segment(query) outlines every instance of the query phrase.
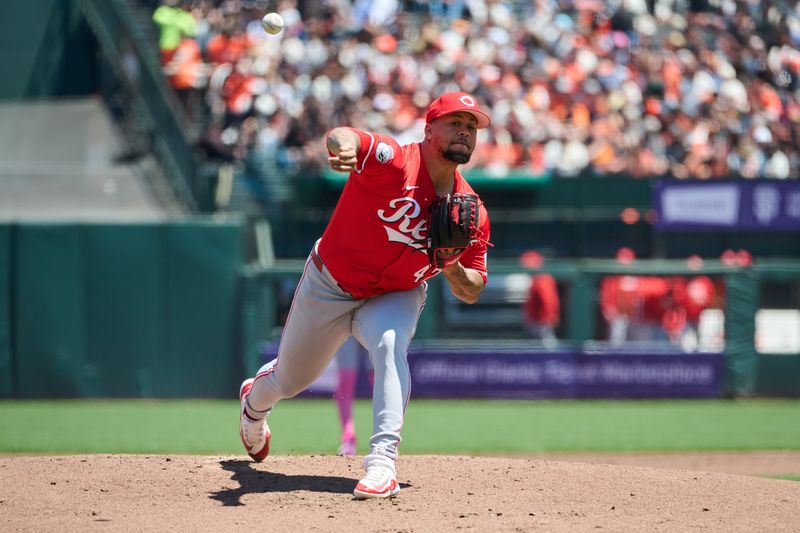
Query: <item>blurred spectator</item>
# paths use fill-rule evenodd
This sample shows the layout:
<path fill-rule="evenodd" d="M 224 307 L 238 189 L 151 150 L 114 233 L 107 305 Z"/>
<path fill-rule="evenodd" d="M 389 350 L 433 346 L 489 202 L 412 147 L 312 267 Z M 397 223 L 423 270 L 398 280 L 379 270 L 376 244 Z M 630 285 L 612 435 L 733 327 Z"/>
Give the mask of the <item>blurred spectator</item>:
<path fill-rule="evenodd" d="M 709 309 L 721 309 L 724 305 L 724 285 L 721 278 L 713 281 L 708 275 L 699 275 L 688 278 L 683 276 L 626 276 L 607 276 L 601 283 L 600 294 L 602 314 L 609 324 L 608 338 L 611 343 L 618 344 L 627 341 L 668 341 L 672 344 L 682 346 L 685 350 L 692 351 L 698 347 L 700 325 L 703 312 Z"/>
<path fill-rule="evenodd" d="M 532 275 L 530 288 L 523 309 L 523 315 L 526 326 L 531 336 L 542 341 L 548 347 L 556 345 L 557 341 L 555 329 L 560 324 L 560 299 L 558 294 L 556 280 L 552 275 L 544 273 Z"/>
<path fill-rule="evenodd" d="M 682 329 L 685 321 L 681 313 L 677 312 L 672 291 L 674 283 L 673 279 L 656 276 L 613 275 L 602 278 L 599 295 L 601 312 L 608 325 L 607 339 L 613 344 L 620 344 L 626 341 L 655 341 L 666 340 L 668 335 L 671 340 Z M 635 252 L 626 246 L 617 250 L 616 261 L 623 265 L 629 265 L 635 262 L 636 258 Z"/>
<path fill-rule="evenodd" d="M 202 103 L 202 90 L 206 83 L 207 72 L 204 65 L 199 44 L 194 38 L 182 38 L 177 48 L 171 51 L 169 60 L 164 65 L 164 73 L 190 116 L 197 118 L 201 111 L 199 107 Z"/>
<path fill-rule="evenodd" d="M 159 29 L 159 48 L 161 52 L 162 64 L 166 64 L 171 60 L 172 56 L 185 37 L 194 37 L 197 26 L 197 22 L 193 14 L 183 8 L 186 3 L 179 0 L 164 0 L 163 4 L 156 9 L 153 14 L 153 20 Z"/>
<path fill-rule="evenodd" d="M 262 128 L 273 128 L 268 144 L 278 170 L 286 174 L 319 166 L 325 159 L 320 136 L 335 123 L 392 133 L 410 143 L 421 138 L 424 104 L 441 91 L 457 89 L 474 93 L 494 118 L 470 164 L 500 178 L 515 170 L 530 174 L 659 176 L 709 178 L 724 177 L 796 179 L 800 174 L 800 5 L 777 1 L 721 0 L 712 2 L 666 1 L 599 2 L 595 0 L 514 2 L 498 0 L 322 0 L 318 2 L 279 0 L 269 6 L 283 15 L 287 27 L 277 36 L 267 35 L 259 25 L 268 3 L 251 0 L 197 0 L 181 3 L 170 0 L 156 10 L 154 18 L 161 28 L 161 48 L 172 54 L 187 36 L 195 39 L 212 75 L 200 78 L 207 107 L 206 124 L 223 133 L 219 143 L 243 146 L 239 130 L 246 118 L 254 118 Z M 264 147 L 253 138 L 246 150 L 260 150 Z M 250 154 L 241 152 L 236 159 L 244 161 Z"/>
<path fill-rule="evenodd" d="M 601 311 L 609 326 L 608 339 L 613 344 L 619 344 L 625 341 L 667 341 L 676 344 L 680 341 L 680 336 L 686 324 L 686 309 L 676 304 L 675 286 L 685 287 L 685 282 L 678 278 L 655 276 L 641 276 L 625 275 L 623 276 L 607 276 L 601 283 L 600 291 Z"/>
<path fill-rule="evenodd" d="M 705 275 L 693 277 L 687 281 L 683 279 L 683 283 L 675 288 L 675 297 L 677 304 L 683 308 L 685 312 L 687 326 L 696 331 L 702 311 L 717 306 L 718 302 L 717 288 L 711 278 Z"/>

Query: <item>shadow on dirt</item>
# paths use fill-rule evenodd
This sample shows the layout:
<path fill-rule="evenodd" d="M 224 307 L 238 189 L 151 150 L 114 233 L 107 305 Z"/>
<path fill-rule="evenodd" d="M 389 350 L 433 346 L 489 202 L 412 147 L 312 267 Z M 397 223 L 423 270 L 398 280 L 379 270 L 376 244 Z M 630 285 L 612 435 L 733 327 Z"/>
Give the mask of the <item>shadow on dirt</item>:
<path fill-rule="evenodd" d="M 210 498 L 221 502 L 226 506 L 237 506 L 244 505 L 241 501 L 241 496 L 252 493 L 289 492 L 305 490 L 314 492 L 344 494 L 351 494 L 358 479 L 335 476 L 311 475 L 289 475 L 252 469 L 253 462 L 246 460 L 223 460 L 219 462 L 223 469 L 232 473 L 231 479 L 239 483 L 239 488 L 230 488 L 210 493 Z"/>

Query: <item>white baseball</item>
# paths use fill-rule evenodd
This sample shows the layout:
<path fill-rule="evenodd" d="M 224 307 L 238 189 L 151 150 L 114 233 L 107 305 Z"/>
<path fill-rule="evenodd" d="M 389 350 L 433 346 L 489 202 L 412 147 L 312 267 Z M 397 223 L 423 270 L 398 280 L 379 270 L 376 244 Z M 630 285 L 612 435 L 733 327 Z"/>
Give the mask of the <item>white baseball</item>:
<path fill-rule="evenodd" d="M 270 12 L 263 17 L 261 22 L 264 29 L 268 34 L 274 35 L 282 31 L 285 25 L 284 21 L 281 15 L 275 12 Z"/>

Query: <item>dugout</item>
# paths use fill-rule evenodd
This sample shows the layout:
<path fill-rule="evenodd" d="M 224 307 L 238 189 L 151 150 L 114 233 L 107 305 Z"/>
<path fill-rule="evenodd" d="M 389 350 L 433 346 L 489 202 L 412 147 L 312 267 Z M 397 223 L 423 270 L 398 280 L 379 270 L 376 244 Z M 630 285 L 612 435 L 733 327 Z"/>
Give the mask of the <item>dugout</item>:
<path fill-rule="evenodd" d="M 496 285 L 478 304 L 470 305 L 462 304 L 449 297 L 445 282 L 436 277 L 430 283 L 428 302 L 420 321 L 415 342 L 442 349 L 470 338 L 473 345 L 483 343 L 499 347 L 522 346 L 545 353 L 549 350 L 538 341 L 527 339 L 521 327 L 520 298 L 508 287 L 536 272 L 547 272 L 555 277 L 564 296 L 562 333 L 558 349 L 615 350 L 603 339 L 599 315 L 600 281 L 609 275 L 664 276 L 688 276 L 706 275 L 721 280 L 725 288 L 724 306 L 721 311 L 724 316 L 724 338 L 717 349 L 724 355 L 723 394 L 730 396 L 800 396 L 800 352 L 795 341 L 793 316 L 800 310 L 800 262 L 784 260 L 757 260 L 751 266 L 729 265 L 717 260 L 705 261 L 699 265 L 677 260 L 639 260 L 627 266 L 612 260 L 584 259 L 550 261 L 537 270 L 522 267 L 517 260 L 497 260 L 492 263 L 491 278 Z M 301 260 L 278 260 L 270 267 L 248 266 L 243 271 L 242 314 L 243 368 L 253 371 L 263 363 L 263 346 L 276 340 L 303 264 Z M 757 344 L 757 319 L 766 310 L 784 310 L 783 322 L 766 329 L 773 342 L 763 339 Z M 682 348 L 639 344 L 637 348 L 654 353 L 680 352 Z M 712 348 L 694 348 L 694 353 L 706 354 L 715 352 Z M 635 343 L 618 346 L 617 352 L 629 351 Z M 257 324 L 272 325 L 265 329 Z"/>

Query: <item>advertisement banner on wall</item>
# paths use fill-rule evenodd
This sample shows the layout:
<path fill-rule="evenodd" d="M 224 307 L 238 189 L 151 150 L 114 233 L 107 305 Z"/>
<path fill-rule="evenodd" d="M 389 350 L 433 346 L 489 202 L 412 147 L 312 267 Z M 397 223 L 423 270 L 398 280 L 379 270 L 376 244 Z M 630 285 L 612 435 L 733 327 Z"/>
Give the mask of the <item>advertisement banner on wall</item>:
<path fill-rule="evenodd" d="M 611 350 L 542 350 L 518 348 L 510 349 L 496 348 L 454 349 L 431 346 L 414 346 L 409 348 L 408 361 L 411 378 L 411 393 L 413 398 L 484 398 L 507 399 L 588 398 L 721 398 L 723 391 L 724 357 L 723 353 L 694 353 Z M 332 397 L 336 388 L 336 365 L 334 359 L 328 369 L 300 396 L 307 397 Z M 361 365 L 357 387 L 357 397 L 371 397 L 367 366 Z M 274 358 L 276 353 L 265 352 L 265 362 Z"/>
<path fill-rule="evenodd" d="M 409 354 L 413 397 L 552 398 L 642 398 L 721 397 L 722 390 L 723 354 L 637 353 L 562 351 L 534 352 L 497 350 L 468 352 L 462 351 L 432 350 L 418 351 L 412 350 Z"/>
<path fill-rule="evenodd" d="M 657 215 L 656 229 L 667 231 L 723 229 L 757 231 L 800 231 L 800 183 L 770 180 L 702 181 L 662 180 L 654 183 L 652 193 L 652 203 Z"/>

